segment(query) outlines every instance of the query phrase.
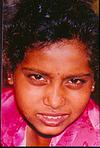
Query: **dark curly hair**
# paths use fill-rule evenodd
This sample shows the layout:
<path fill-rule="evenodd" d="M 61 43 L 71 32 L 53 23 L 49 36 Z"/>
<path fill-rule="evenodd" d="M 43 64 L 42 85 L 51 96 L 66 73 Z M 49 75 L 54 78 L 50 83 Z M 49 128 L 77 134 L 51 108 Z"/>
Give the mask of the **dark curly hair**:
<path fill-rule="evenodd" d="M 42 43 L 45 47 L 45 43 L 49 43 L 56 42 L 62 39 L 66 39 L 68 40 L 79 37 L 78 38 L 87 46 L 87 51 L 89 55 L 90 59 L 90 66 L 97 75 L 99 54 L 98 51 L 98 18 L 92 9 L 90 5 L 91 1 L 79 0 L 20 0 L 17 13 L 16 14 L 13 19 L 7 34 L 8 46 L 6 50 L 6 54 L 9 60 L 9 65 L 11 66 L 11 70 L 14 71 L 17 65 L 18 64 L 23 60 L 26 50 L 27 52 L 28 47 L 33 46 L 37 43 Z"/>

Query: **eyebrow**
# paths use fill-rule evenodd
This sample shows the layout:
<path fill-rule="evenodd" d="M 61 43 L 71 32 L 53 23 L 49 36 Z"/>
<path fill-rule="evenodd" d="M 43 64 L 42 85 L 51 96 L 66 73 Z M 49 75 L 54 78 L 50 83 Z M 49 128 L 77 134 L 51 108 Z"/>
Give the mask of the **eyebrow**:
<path fill-rule="evenodd" d="M 22 71 L 24 71 L 24 70 L 29 72 L 33 72 L 41 74 L 41 75 L 50 76 L 52 77 L 53 74 L 49 73 L 46 72 L 35 68 L 23 67 L 22 66 Z M 70 74 L 67 76 L 64 77 L 67 79 L 75 77 L 77 78 L 78 76 L 78 78 L 81 77 L 88 77 L 94 74 L 91 72 L 87 73 L 83 73 L 75 74 Z"/>
<path fill-rule="evenodd" d="M 25 71 L 38 73 L 44 75 L 51 75 L 51 74 L 41 70 L 35 68 L 23 67 L 22 66 L 22 71 L 24 71 L 25 69 Z"/>

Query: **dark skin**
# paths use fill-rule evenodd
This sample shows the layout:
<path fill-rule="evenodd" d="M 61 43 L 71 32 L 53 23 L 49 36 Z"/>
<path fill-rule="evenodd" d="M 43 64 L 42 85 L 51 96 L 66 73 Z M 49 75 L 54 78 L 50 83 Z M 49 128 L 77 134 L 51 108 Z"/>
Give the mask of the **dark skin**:
<path fill-rule="evenodd" d="M 27 129 L 26 137 L 27 135 L 26 140 L 26 146 L 49 146 L 51 139 L 52 138 L 45 138 L 41 135 L 38 134 L 40 133 L 37 133 L 34 129 L 34 133 L 33 131 L 29 126 Z M 33 139 L 34 139 L 34 140 L 33 141 Z"/>
<path fill-rule="evenodd" d="M 28 126 L 26 134 L 26 146 L 49 146 L 51 138 L 45 138 L 41 136 L 43 134 L 49 136 L 55 136 L 63 132 L 67 126 L 77 119 L 84 110 L 89 100 L 91 92 L 94 90 L 93 85 L 94 81 L 92 71 L 89 65 L 88 60 L 88 56 L 86 52 L 86 46 L 81 42 L 77 39 L 71 40 L 63 40 L 61 43 L 60 41 L 40 49 L 38 48 L 27 53 L 23 61 L 17 67 L 14 73 L 13 80 L 15 94 L 15 98 L 20 111 L 28 121 L 37 130 L 34 130 Z M 39 131 L 41 134 L 40 134 L 35 131 Z"/>

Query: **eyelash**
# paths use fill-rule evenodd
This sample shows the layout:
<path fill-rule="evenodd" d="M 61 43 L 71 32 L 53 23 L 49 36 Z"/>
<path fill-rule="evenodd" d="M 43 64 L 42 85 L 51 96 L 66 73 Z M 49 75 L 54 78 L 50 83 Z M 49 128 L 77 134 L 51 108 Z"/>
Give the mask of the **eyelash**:
<path fill-rule="evenodd" d="M 45 85 L 47 83 L 47 79 L 43 76 L 40 74 L 29 74 L 26 76 L 30 79 L 29 80 L 32 84 L 39 85 Z"/>
<path fill-rule="evenodd" d="M 82 85 L 83 87 L 83 83 L 84 85 L 87 81 L 85 79 L 75 78 L 71 78 L 71 79 L 67 81 L 66 86 L 70 87 L 68 88 L 72 88 L 76 89 L 81 88 Z"/>
<path fill-rule="evenodd" d="M 46 78 L 40 74 L 28 74 L 27 77 L 28 77 L 30 82 L 35 85 L 43 85 L 47 84 L 48 81 L 47 78 Z M 77 89 L 82 88 L 80 87 L 84 85 L 83 84 L 87 82 L 85 79 L 77 78 L 72 78 L 66 81 L 68 82 L 65 82 L 65 86 L 67 86 L 69 88 L 73 89 Z"/>
<path fill-rule="evenodd" d="M 43 78 L 43 76 L 39 74 L 31 74 L 27 77 L 30 77 L 32 79 L 37 79 L 35 80 L 39 79 L 40 81 L 40 78 Z M 35 78 L 32 78 L 33 77 Z"/>
<path fill-rule="evenodd" d="M 73 78 L 69 81 L 73 81 L 73 83 L 78 83 L 76 82 L 80 81 L 80 83 L 85 83 L 85 80 L 76 78 Z"/>

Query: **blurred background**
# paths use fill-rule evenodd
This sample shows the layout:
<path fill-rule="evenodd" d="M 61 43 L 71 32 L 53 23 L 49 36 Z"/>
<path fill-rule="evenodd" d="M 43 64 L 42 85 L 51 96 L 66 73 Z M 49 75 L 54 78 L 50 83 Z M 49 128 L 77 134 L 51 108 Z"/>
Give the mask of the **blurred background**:
<path fill-rule="evenodd" d="M 19 2 L 21 1 L 19 0 L 4 0 L 3 3 L 3 49 L 7 48 L 7 39 L 6 41 L 7 37 L 6 34 L 7 30 L 9 27 L 11 23 L 11 21 L 17 11 L 17 7 Z M 8 72 L 7 66 L 6 66 L 8 61 L 6 60 L 8 59 L 4 60 L 3 59 L 2 74 L 2 88 L 5 87 L 11 87 L 8 83 L 8 75 L 7 70 Z M 99 84 L 100 76 L 99 79 L 97 83 L 96 84 L 94 94 L 93 92 L 92 96 L 97 103 L 100 104 L 100 82 Z M 90 3 L 91 6 L 95 13 L 99 16 L 99 0 L 85 0 L 85 2 Z M 6 55 L 4 54 L 3 54 L 4 56 Z M 4 50 L 3 51 L 4 53 Z"/>

